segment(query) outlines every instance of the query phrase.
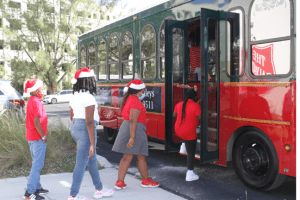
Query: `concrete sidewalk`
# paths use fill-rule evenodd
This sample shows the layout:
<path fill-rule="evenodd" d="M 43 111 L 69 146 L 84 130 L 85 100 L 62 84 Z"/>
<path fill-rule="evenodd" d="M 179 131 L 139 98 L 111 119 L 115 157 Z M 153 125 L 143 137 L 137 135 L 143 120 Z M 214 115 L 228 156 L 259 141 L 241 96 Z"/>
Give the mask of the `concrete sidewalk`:
<path fill-rule="evenodd" d="M 171 193 L 160 188 L 142 188 L 140 185 L 141 181 L 132 175 L 128 174 L 126 175 L 125 182 L 127 184 L 127 188 L 120 190 L 116 190 L 113 188 L 118 176 L 118 169 L 110 165 L 105 158 L 98 156 L 100 164 L 106 166 L 105 169 L 99 170 L 101 180 L 104 186 L 114 189 L 115 191 L 112 197 L 101 198 L 106 199 L 135 200 L 167 200 L 165 199 L 179 200 L 186 199 Z M 67 200 L 70 192 L 70 188 L 72 183 L 72 173 L 64 173 L 58 174 L 41 175 L 41 181 L 42 187 L 49 190 L 49 194 L 44 195 L 46 200 Z M 0 200 L 19 200 L 23 199 L 24 194 L 27 183 L 27 177 L 20 177 L 18 178 L 0 179 Z M 95 189 L 88 171 L 86 171 L 81 186 L 79 194 L 86 197 L 91 200 L 93 196 Z"/>

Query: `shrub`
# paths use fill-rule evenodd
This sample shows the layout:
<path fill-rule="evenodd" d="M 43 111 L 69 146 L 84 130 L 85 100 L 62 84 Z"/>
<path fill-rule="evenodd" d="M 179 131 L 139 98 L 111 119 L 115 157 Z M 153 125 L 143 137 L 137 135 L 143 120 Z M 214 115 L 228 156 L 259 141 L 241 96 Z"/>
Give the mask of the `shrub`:
<path fill-rule="evenodd" d="M 30 167 L 32 161 L 29 146 L 26 137 L 25 116 L 22 116 L 12 111 L 5 110 L 0 113 L 0 174 L 4 171 L 13 168 L 17 168 Z M 68 129 L 62 122 L 59 117 L 48 125 L 48 135 L 45 165 L 51 163 L 68 155 L 70 151 L 75 152 L 74 150 L 76 145 Z"/>

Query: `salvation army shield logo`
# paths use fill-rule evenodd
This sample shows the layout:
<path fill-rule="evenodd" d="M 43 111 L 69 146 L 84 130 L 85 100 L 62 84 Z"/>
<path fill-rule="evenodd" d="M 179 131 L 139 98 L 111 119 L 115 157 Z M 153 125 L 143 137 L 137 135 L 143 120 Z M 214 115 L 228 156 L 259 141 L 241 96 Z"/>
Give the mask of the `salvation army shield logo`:
<path fill-rule="evenodd" d="M 255 45 L 252 48 L 252 73 L 255 75 L 272 75 L 276 74 L 274 62 L 273 57 L 273 44 L 271 44 L 263 47 L 259 47 Z"/>

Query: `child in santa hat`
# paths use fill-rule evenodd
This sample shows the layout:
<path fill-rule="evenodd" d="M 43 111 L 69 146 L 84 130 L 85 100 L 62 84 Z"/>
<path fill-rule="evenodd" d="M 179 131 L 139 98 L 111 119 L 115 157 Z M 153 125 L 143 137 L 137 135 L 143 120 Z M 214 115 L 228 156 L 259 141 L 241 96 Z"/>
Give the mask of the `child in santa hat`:
<path fill-rule="evenodd" d="M 93 95 L 96 93 L 96 82 L 94 72 L 86 68 L 84 68 L 77 71 L 73 79 L 72 78 L 74 96 L 69 103 L 71 107 L 71 118 L 72 122 L 71 127 L 71 134 L 75 141 L 77 145 L 77 150 L 76 165 L 73 172 L 73 179 L 70 194 L 68 200 L 87 200 L 87 198 L 82 196 L 78 194 L 85 171 L 87 165 L 92 179 L 95 187 L 94 197 L 92 198 L 99 199 L 103 197 L 112 196 L 114 192 L 113 190 L 104 187 L 100 179 L 98 168 L 98 164 L 96 155 L 95 150 L 96 152 L 97 134 L 95 128 L 99 122 L 98 107 L 97 103 Z"/>
<path fill-rule="evenodd" d="M 119 131 L 112 150 L 121 153 L 123 153 L 123 157 L 120 162 L 119 166 L 118 179 L 115 185 L 115 189 L 121 189 L 126 188 L 127 185 L 124 182 L 125 176 L 132 160 L 135 154 L 137 157 L 137 165 L 142 178 L 141 187 L 158 187 L 159 183 L 152 181 L 152 178 L 148 176 L 148 172 L 147 168 L 146 157 L 149 155 L 148 150 L 148 141 L 146 133 L 145 134 L 147 121 L 146 114 L 146 109 L 141 101 L 145 96 L 145 84 L 141 80 L 137 79 L 130 82 L 124 89 L 125 94 L 122 101 L 121 106 L 122 115 L 124 119 Z"/>
<path fill-rule="evenodd" d="M 46 152 L 47 142 L 47 115 L 41 100 L 42 96 L 43 87 L 43 83 L 41 80 L 34 78 L 27 80 L 25 87 L 25 92 L 31 95 L 29 100 L 27 104 L 26 119 L 26 137 L 28 141 L 32 157 L 32 166 L 29 178 L 27 184 L 27 189 L 23 198 L 26 199 L 31 199 L 40 200 L 45 199 L 44 197 L 39 195 L 45 194 L 49 192 L 48 190 L 42 188 L 40 181 L 40 173 L 44 165 L 44 161 Z"/>

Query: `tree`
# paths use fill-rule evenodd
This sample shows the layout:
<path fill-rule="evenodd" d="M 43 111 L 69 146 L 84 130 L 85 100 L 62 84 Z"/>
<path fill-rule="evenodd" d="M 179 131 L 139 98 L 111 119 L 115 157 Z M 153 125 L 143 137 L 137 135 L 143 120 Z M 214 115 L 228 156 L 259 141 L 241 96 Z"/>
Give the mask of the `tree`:
<path fill-rule="evenodd" d="M 101 0 L 102 5 L 97 4 L 94 0 L 55 0 L 51 1 L 45 0 L 25 0 L 27 4 L 27 10 L 20 9 L 22 4 L 8 0 L 0 0 L 0 8 L 4 18 L 9 22 L 9 26 L 3 28 L 4 35 L 7 39 L 4 45 L 10 45 L 11 49 L 26 55 L 25 58 L 16 57 L 9 60 L 13 73 L 12 79 L 16 82 L 24 82 L 26 79 L 34 76 L 42 80 L 46 86 L 50 89 L 50 93 L 54 93 L 56 88 L 72 70 L 74 71 L 77 60 L 77 51 L 76 47 L 77 39 L 77 35 L 90 30 L 93 26 L 92 22 L 87 18 L 91 18 L 91 12 L 96 13 L 96 17 L 105 14 L 101 6 L 114 6 L 118 0 Z M 106 9 L 106 12 L 110 11 Z"/>
<path fill-rule="evenodd" d="M 95 2 L 99 5 L 101 5 L 100 18 L 99 17 L 98 22 L 96 26 L 100 26 L 101 24 L 101 20 L 104 20 L 105 18 L 106 13 L 111 13 L 116 5 L 120 0 L 95 0 Z M 120 12 L 118 16 L 120 16 L 123 14 L 121 13 Z"/>
<path fill-rule="evenodd" d="M 0 64 L 0 79 L 3 79 L 4 78 L 6 73 L 4 65 Z"/>
<path fill-rule="evenodd" d="M 25 60 L 21 60 L 17 58 L 15 58 L 10 61 L 11 70 L 13 71 L 12 82 L 13 83 L 11 83 L 14 88 L 23 88 L 23 84 L 25 80 L 29 78 L 28 75 L 34 74 L 35 70 L 32 62 Z M 20 91 L 18 92 L 22 93 L 25 91 Z"/>

